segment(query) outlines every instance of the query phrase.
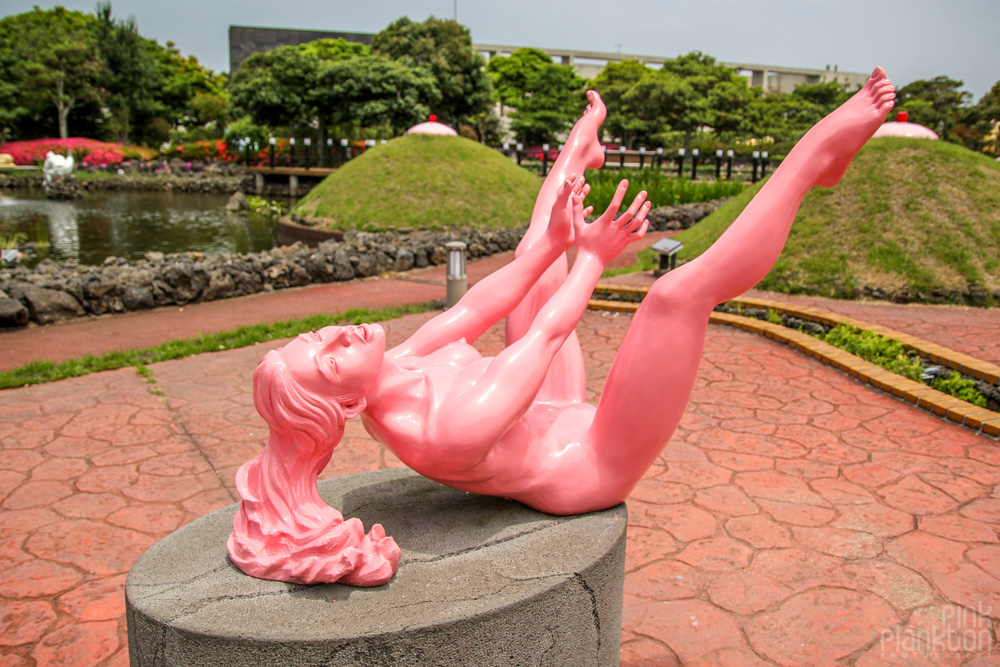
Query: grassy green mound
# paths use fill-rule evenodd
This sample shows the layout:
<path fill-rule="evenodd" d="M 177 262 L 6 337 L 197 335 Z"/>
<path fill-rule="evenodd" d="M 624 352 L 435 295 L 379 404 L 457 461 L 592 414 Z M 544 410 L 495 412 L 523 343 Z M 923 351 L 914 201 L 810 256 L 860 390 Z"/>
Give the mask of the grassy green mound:
<path fill-rule="evenodd" d="M 975 283 L 989 294 L 1000 290 L 1000 164 L 959 146 L 941 141 L 886 138 L 871 140 L 856 157 L 841 183 L 832 189 L 814 188 L 806 197 L 798 213 L 785 248 L 774 268 L 760 284 L 761 289 L 851 298 L 877 287 L 890 296 L 906 295 L 919 301 L 961 301 Z M 761 186 L 746 190 L 679 237 L 686 245 L 680 256 L 688 260 L 699 255 L 726 230 Z"/>
<path fill-rule="evenodd" d="M 321 227 L 335 229 L 387 230 L 402 227 L 433 229 L 456 227 L 519 227 L 527 224 L 542 180 L 495 151 L 466 138 L 417 135 L 406 135 L 369 150 L 331 174 L 299 202 L 294 212 Z"/>

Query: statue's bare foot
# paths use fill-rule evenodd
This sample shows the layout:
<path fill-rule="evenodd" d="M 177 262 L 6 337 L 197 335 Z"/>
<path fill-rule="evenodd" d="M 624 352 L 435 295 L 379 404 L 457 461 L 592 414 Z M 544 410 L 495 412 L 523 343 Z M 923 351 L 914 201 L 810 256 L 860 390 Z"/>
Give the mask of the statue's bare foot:
<path fill-rule="evenodd" d="M 582 173 L 586 169 L 597 169 L 604 165 L 605 158 L 604 151 L 599 139 L 599 130 L 607 115 L 606 106 L 597 91 L 589 90 L 587 94 L 589 103 L 583 115 L 576 123 L 572 129 L 563 150 L 569 153 L 567 169 L 575 173 Z"/>
<path fill-rule="evenodd" d="M 800 170 L 811 171 L 809 165 L 818 166 L 820 170 L 812 184 L 830 188 L 839 182 L 845 173 L 852 159 L 883 122 L 895 99 L 895 89 L 881 67 L 877 67 L 862 89 L 811 129 L 799 143 L 805 154 L 808 165 L 799 165 Z"/>

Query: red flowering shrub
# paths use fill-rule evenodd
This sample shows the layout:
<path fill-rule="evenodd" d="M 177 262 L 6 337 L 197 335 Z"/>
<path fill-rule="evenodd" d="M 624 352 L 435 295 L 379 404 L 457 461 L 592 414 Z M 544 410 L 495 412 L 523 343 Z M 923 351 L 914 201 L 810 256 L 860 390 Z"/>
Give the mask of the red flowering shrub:
<path fill-rule="evenodd" d="M 0 151 L 11 154 L 15 164 L 24 166 L 41 165 L 49 151 L 66 156 L 71 150 L 77 164 L 101 166 L 118 164 L 127 159 L 139 159 L 148 160 L 155 156 L 156 152 L 147 148 L 100 141 L 86 138 L 75 137 L 64 139 L 42 139 L 11 142 L 4 144 Z"/>
<path fill-rule="evenodd" d="M 164 150 L 164 157 L 170 158 L 177 157 L 188 161 L 195 160 L 200 160 L 204 161 L 213 160 L 232 162 L 237 160 L 237 147 L 230 148 L 224 140 L 215 140 L 213 141 L 200 141 L 183 144 Z"/>

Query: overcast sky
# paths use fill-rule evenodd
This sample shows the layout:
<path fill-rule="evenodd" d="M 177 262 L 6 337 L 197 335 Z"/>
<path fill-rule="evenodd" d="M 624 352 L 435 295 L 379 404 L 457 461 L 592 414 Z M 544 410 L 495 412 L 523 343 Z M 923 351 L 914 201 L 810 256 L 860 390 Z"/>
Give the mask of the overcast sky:
<path fill-rule="evenodd" d="M 475 43 L 576 49 L 671 57 L 697 49 L 724 61 L 779 66 L 818 68 L 835 65 L 849 72 L 868 72 L 876 65 L 884 66 L 897 86 L 943 74 L 963 81 L 976 102 L 1000 77 L 1000 0 L 616 0 L 363 0 L 111 0 L 115 17 L 135 16 L 141 33 L 163 43 L 170 40 L 214 71 L 228 71 L 228 25 L 240 25 L 376 33 L 401 15 L 420 21 L 432 15 L 442 18 L 455 17 L 470 30 Z M 39 0 L 0 0 L 3 16 L 30 10 L 34 3 L 45 9 L 58 5 L 92 13 L 97 0 L 64 0 L 58 3 Z"/>

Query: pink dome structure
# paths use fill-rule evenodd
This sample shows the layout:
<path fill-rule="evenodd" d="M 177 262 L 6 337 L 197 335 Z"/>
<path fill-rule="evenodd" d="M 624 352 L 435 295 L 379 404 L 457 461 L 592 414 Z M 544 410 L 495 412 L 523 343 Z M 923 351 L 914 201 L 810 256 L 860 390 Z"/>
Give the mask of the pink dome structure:
<path fill-rule="evenodd" d="M 908 122 L 908 114 L 904 111 L 900 111 L 897 116 L 897 120 L 893 122 L 886 122 L 879 127 L 874 134 L 872 138 L 887 137 L 900 137 L 919 138 L 936 140 L 940 137 L 932 130 L 920 124 Z"/>
<path fill-rule="evenodd" d="M 436 121 L 436 115 L 430 115 L 429 121 L 418 124 L 407 130 L 406 134 L 418 134 L 444 136 L 457 136 L 457 132 L 451 127 Z"/>

